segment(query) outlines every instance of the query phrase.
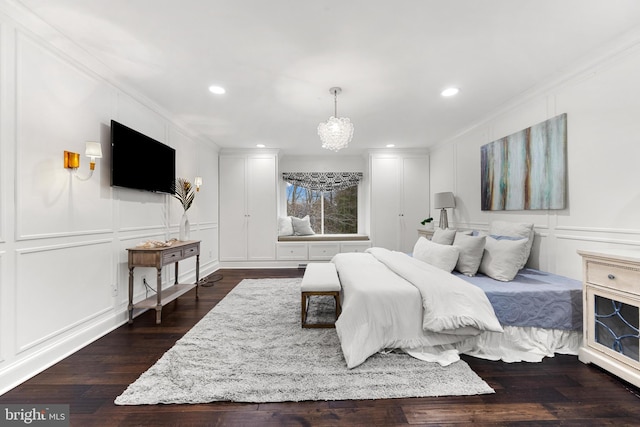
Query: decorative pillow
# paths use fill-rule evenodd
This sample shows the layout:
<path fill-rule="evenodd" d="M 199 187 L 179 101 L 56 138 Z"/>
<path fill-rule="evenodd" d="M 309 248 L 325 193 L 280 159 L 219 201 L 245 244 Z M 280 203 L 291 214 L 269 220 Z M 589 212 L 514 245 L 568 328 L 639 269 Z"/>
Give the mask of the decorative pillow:
<path fill-rule="evenodd" d="M 452 245 L 456 234 L 456 230 L 444 229 L 436 228 L 432 237 L 431 241 L 435 243 L 446 245 Z"/>
<path fill-rule="evenodd" d="M 291 217 L 293 230 L 295 235 L 301 236 L 306 235 L 313 235 L 316 233 L 312 229 L 310 223 L 310 219 L 307 214 L 304 218 L 300 219 L 295 217 Z"/>
<path fill-rule="evenodd" d="M 458 260 L 455 269 L 461 273 L 470 276 L 475 276 L 480 266 L 484 251 L 486 236 L 473 236 L 462 233 L 456 233 L 453 246 L 457 248 L 459 252 Z"/>
<path fill-rule="evenodd" d="M 278 223 L 278 235 L 281 236 L 289 236 L 294 234 L 294 232 L 292 222 L 292 218 L 288 216 L 286 217 L 280 217 Z"/>
<path fill-rule="evenodd" d="M 413 257 L 417 259 L 446 271 L 450 273 L 454 268 L 457 262 L 459 253 L 457 248 L 449 245 L 445 245 L 434 243 L 421 236 L 415 244 L 413 252 Z"/>
<path fill-rule="evenodd" d="M 522 260 L 518 264 L 519 269 L 524 268 L 529 258 L 534 239 L 534 225 L 531 223 L 516 223 L 504 221 L 493 221 L 490 226 L 489 234 L 493 235 L 502 236 L 521 237 L 519 238 L 527 239 L 526 248 L 523 254 Z"/>
<path fill-rule="evenodd" d="M 482 260 L 479 270 L 479 272 L 499 281 L 512 281 L 520 269 L 520 264 L 527 249 L 528 239 L 511 240 L 507 239 L 496 239 L 491 236 L 487 237 Z"/>

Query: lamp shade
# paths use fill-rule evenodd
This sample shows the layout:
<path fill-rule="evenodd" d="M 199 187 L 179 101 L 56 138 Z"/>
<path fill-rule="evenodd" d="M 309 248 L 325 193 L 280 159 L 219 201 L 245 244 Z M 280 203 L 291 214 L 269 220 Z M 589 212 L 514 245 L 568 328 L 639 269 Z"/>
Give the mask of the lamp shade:
<path fill-rule="evenodd" d="M 443 192 L 434 194 L 434 209 L 455 208 L 455 198 L 453 192 Z"/>
<path fill-rule="evenodd" d="M 100 143 L 96 142 L 86 142 L 86 149 L 85 154 L 87 157 L 94 158 L 102 158 L 102 152 Z"/>

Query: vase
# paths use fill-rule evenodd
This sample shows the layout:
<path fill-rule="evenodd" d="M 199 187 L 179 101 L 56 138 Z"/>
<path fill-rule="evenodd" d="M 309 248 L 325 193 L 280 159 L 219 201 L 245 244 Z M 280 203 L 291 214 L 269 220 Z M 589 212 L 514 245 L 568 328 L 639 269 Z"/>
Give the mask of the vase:
<path fill-rule="evenodd" d="M 190 225 L 189 221 L 186 210 L 182 216 L 181 221 L 180 219 L 179 234 L 179 239 L 180 241 L 184 241 L 189 240 L 190 234 Z"/>

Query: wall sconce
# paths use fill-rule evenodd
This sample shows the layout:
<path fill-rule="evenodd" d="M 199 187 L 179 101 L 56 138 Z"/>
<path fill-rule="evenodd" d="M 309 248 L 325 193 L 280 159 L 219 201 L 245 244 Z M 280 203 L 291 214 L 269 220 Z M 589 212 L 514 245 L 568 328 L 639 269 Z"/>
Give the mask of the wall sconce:
<path fill-rule="evenodd" d="M 196 188 L 196 191 L 199 191 L 202 184 L 202 177 L 198 176 L 196 176 L 194 180 L 194 184 Z"/>
<path fill-rule="evenodd" d="M 439 228 L 443 229 L 447 229 L 448 227 L 447 208 L 455 208 L 455 200 L 453 192 L 442 192 L 434 194 L 434 209 L 441 209 Z"/>
<path fill-rule="evenodd" d="M 79 153 L 73 153 L 75 152 L 64 151 L 64 166 L 65 168 L 74 170 L 78 168 L 80 163 Z"/>
<path fill-rule="evenodd" d="M 80 165 L 80 155 L 74 152 L 64 151 L 64 167 L 71 170 L 78 179 L 83 180 L 88 180 L 92 176 L 95 169 L 95 159 L 102 158 L 101 144 L 97 142 L 86 142 L 85 147 L 85 155 L 90 158 L 90 173 L 85 179 L 75 174 Z"/>
<path fill-rule="evenodd" d="M 90 158 L 90 169 L 92 172 L 95 168 L 95 158 L 102 158 L 102 154 L 101 147 L 100 143 L 96 142 L 86 142 L 86 148 L 85 155 Z"/>

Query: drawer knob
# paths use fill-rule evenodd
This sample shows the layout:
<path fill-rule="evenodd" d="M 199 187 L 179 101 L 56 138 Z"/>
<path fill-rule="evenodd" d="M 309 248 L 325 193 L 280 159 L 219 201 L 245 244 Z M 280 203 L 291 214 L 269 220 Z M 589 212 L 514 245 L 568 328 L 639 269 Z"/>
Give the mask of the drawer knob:
<path fill-rule="evenodd" d="M 615 279 L 615 275 L 610 273 L 607 277 L 609 278 L 607 279 L 613 280 Z"/>

